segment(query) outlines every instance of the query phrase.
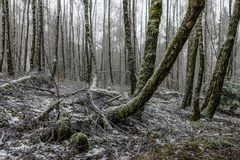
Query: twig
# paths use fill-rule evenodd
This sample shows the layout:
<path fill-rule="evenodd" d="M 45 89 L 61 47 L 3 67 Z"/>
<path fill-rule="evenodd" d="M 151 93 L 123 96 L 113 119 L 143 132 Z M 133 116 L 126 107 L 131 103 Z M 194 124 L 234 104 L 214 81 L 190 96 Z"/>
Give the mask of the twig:
<path fill-rule="evenodd" d="M 108 100 L 106 103 L 108 104 L 109 103 L 122 97 L 121 96 L 121 95 L 118 96 Z"/>

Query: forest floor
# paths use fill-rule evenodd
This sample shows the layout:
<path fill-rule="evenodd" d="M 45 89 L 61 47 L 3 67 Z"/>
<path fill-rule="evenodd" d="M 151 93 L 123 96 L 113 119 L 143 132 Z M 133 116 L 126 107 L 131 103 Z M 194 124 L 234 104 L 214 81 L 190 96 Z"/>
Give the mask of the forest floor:
<path fill-rule="evenodd" d="M 96 123 L 87 130 L 82 126 L 78 126 L 89 138 L 90 147 L 88 152 L 79 154 L 72 155 L 70 149 L 68 140 L 61 142 L 43 142 L 38 138 L 43 131 L 60 118 L 67 117 L 70 119 L 82 119 L 94 113 L 88 103 L 84 96 L 86 92 L 81 85 L 64 82 L 58 84 L 59 93 L 61 102 L 59 108 L 49 113 L 48 117 L 41 121 L 36 122 L 36 118 L 43 114 L 48 109 L 49 105 L 59 100 L 56 95 L 57 91 L 51 83 L 47 80 L 30 80 L 20 84 L 13 84 L 1 91 L 0 96 L 0 159 L 24 159 L 28 160 L 53 159 L 117 159 L 126 160 L 130 159 L 137 160 L 172 159 L 230 159 L 237 160 L 240 156 L 240 117 L 236 116 L 231 116 L 217 112 L 216 116 L 211 121 L 204 118 L 197 122 L 191 122 L 189 118 L 191 114 L 191 109 L 183 110 L 178 108 L 182 94 L 165 89 L 159 89 L 147 104 L 141 121 L 133 118 L 129 118 L 124 122 L 114 126 L 110 132 L 102 128 Z M 93 92 L 93 99 L 95 104 L 101 109 L 126 103 L 129 99 L 126 93 L 121 94 L 115 91 L 105 90 L 98 89 Z M 2 80 L 0 86 L 6 82 Z"/>

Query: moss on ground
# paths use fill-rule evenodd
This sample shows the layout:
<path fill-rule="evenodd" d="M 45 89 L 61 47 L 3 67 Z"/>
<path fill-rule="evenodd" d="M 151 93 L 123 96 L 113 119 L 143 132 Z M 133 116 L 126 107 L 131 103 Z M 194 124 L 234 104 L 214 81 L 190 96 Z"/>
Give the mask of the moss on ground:
<path fill-rule="evenodd" d="M 134 157 L 133 160 L 169 160 L 173 159 L 184 160 L 215 160 L 224 159 L 237 160 L 240 156 L 240 139 L 236 137 L 231 137 L 215 136 L 217 137 L 199 138 L 186 140 L 180 143 L 178 143 L 168 144 L 162 147 L 158 147 L 154 148 L 150 151 L 143 155 L 139 155 Z"/>

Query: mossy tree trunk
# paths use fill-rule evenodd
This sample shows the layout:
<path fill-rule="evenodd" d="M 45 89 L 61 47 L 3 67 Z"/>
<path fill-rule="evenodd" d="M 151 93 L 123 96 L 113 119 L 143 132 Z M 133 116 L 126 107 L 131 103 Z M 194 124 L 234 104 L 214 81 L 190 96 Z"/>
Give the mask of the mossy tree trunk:
<path fill-rule="evenodd" d="M 93 40 L 92 29 L 90 27 L 92 27 L 92 25 L 90 26 L 90 19 L 89 4 L 88 0 L 84 0 L 84 9 L 85 25 L 86 39 L 86 43 L 90 56 L 90 60 L 92 63 L 92 68 L 91 66 L 92 74 L 92 78 L 91 76 L 92 82 L 91 87 L 92 89 L 96 87 L 97 86 L 98 76 L 97 78 L 98 73 L 96 61 L 96 56 L 94 51 Z"/>
<path fill-rule="evenodd" d="M 2 0 L 5 1 L 5 14 L 6 12 L 5 20 L 6 24 L 5 22 L 6 28 L 6 45 L 7 61 L 7 70 L 9 75 L 12 76 L 14 75 L 13 59 L 12 55 L 11 46 L 11 40 L 10 27 L 10 23 L 9 8 L 9 4 L 8 0 Z"/>
<path fill-rule="evenodd" d="M 147 32 L 146 37 L 146 42 L 143 60 L 141 67 L 140 74 L 137 82 L 136 89 L 134 93 L 134 96 L 137 96 L 141 91 L 149 79 L 152 75 L 154 71 L 155 66 L 156 54 L 157 46 L 159 31 L 159 27 L 161 19 L 162 13 L 162 0 L 152 0 L 151 3 L 150 15 L 149 19 Z"/>
<path fill-rule="evenodd" d="M 129 0 L 123 0 L 123 6 L 124 20 L 125 38 L 125 44 L 127 49 L 128 57 L 128 66 L 130 73 L 131 90 L 131 94 L 133 94 L 134 93 L 137 81 L 136 74 L 136 59 L 133 48 L 132 39 L 131 27 L 131 23 L 129 15 Z"/>
<path fill-rule="evenodd" d="M 196 59 L 197 57 L 198 47 L 199 41 L 198 37 L 198 33 L 199 21 L 195 26 L 190 35 L 189 38 L 188 43 L 189 41 L 188 48 L 187 62 L 186 75 L 186 82 L 185 93 L 181 104 L 181 108 L 185 109 L 186 108 L 190 106 L 191 106 L 192 95 L 193 91 L 194 80 L 195 72 Z"/>
<path fill-rule="evenodd" d="M 209 118 L 213 118 L 215 112 L 220 102 L 220 98 L 224 81 L 228 66 L 235 40 L 237 32 L 237 30 L 240 18 L 240 0 L 236 0 L 235 2 L 233 14 L 230 20 L 227 37 L 225 42 L 222 47 L 219 54 L 214 72 L 210 84 L 204 103 L 201 110 L 205 109 L 204 114 Z"/>
<path fill-rule="evenodd" d="M 205 67 L 205 54 L 203 50 L 203 36 L 202 19 L 202 15 L 200 15 L 199 20 L 198 30 L 198 34 L 199 46 L 199 63 L 200 63 L 198 72 L 197 83 L 194 94 L 193 99 L 193 111 L 192 120 L 197 121 L 200 117 L 199 101 L 202 85 L 203 79 Z"/>
<path fill-rule="evenodd" d="M 138 95 L 126 104 L 119 106 L 107 109 L 105 112 L 107 118 L 116 123 L 120 121 L 125 119 L 130 116 L 141 110 L 147 102 L 152 96 L 158 87 L 163 81 L 168 74 L 176 60 L 179 54 L 187 40 L 189 35 L 205 5 L 205 0 L 189 0 L 189 5 L 183 21 L 175 36 L 172 41 L 167 50 L 166 54 L 163 58 L 160 64 L 155 71 L 142 90 Z"/>

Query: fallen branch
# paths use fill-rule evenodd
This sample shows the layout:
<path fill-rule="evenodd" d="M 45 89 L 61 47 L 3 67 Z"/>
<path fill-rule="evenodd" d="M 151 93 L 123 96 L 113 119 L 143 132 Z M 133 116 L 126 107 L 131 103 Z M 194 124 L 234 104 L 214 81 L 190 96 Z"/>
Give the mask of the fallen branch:
<path fill-rule="evenodd" d="M 33 74 L 35 75 L 30 75 L 23 77 L 20 78 L 15 80 L 9 81 L 5 81 L 7 82 L 1 85 L 0 86 L 0 90 L 6 90 L 6 89 L 20 85 L 23 85 L 30 82 L 38 82 L 38 84 L 40 80 L 42 84 L 43 83 L 47 83 L 48 81 L 48 77 L 50 76 L 44 75 L 37 75 Z"/>
<path fill-rule="evenodd" d="M 40 116 L 37 118 L 39 121 L 42 121 L 46 119 L 53 110 L 58 109 L 60 104 L 62 101 L 63 100 L 55 102 L 54 103 L 50 105 L 46 111 Z"/>
<path fill-rule="evenodd" d="M 30 75 L 29 76 L 23 77 L 16 80 L 6 82 L 6 83 L 0 86 L 0 89 L 5 89 L 14 85 L 15 84 L 24 82 L 32 78 L 34 76 Z"/>
<path fill-rule="evenodd" d="M 28 85 L 20 84 L 20 86 L 33 89 L 39 90 L 44 92 L 48 92 L 55 95 L 56 93 L 53 91 L 46 89 L 33 86 Z"/>
<path fill-rule="evenodd" d="M 110 124 L 108 120 L 102 111 L 98 108 L 94 102 L 91 91 L 91 89 L 87 94 L 91 105 L 96 113 L 100 115 L 101 117 L 101 119 L 104 125 L 104 129 L 105 128 L 108 130 L 112 130 L 112 126 Z"/>

